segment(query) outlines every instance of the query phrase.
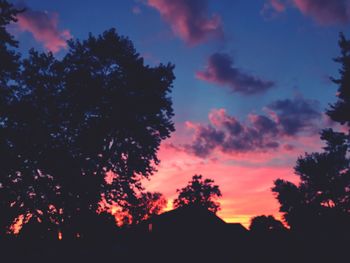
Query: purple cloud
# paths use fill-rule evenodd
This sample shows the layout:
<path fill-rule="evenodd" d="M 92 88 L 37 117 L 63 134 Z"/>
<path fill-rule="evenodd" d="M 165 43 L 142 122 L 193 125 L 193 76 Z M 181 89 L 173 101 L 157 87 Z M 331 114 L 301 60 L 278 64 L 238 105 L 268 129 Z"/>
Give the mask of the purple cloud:
<path fill-rule="evenodd" d="M 271 88 L 275 85 L 273 81 L 264 80 L 252 75 L 243 72 L 241 69 L 234 67 L 233 59 L 227 54 L 223 53 L 214 53 L 209 57 L 207 66 L 203 71 L 199 71 L 195 74 L 197 78 L 208 82 L 217 84 L 227 86 L 229 87 L 231 91 L 241 93 L 245 95 L 250 95 L 255 94 L 262 93 Z"/>
<path fill-rule="evenodd" d="M 187 123 L 188 127 L 194 130 L 194 136 L 192 142 L 184 146 L 185 150 L 199 157 L 206 157 L 216 150 L 228 153 L 263 152 L 274 150 L 282 146 L 287 150 L 293 149 L 293 145 L 284 145 L 283 140 L 286 138 L 296 138 L 302 135 L 316 135 L 325 124 L 325 122 L 319 110 L 319 102 L 306 99 L 300 96 L 292 99 L 278 100 L 273 102 L 266 107 L 267 115 L 250 114 L 247 119 L 242 122 L 227 113 L 225 109 L 220 109 L 210 112 L 209 117 L 210 123 L 205 125 L 201 124 Z"/>
<path fill-rule="evenodd" d="M 201 157 L 205 157 L 209 155 L 212 151 L 214 149 L 218 147 L 224 143 L 225 136 L 225 132 L 221 130 L 219 130 L 214 127 L 210 125 L 201 125 L 199 126 L 191 126 L 196 129 L 195 130 L 195 136 L 194 140 L 191 145 L 185 146 L 186 149 L 191 152 L 195 155 Z"/>
<path fill-rule="evenodd" d="M 282 130 L 280 131 L 287 135 L 294 135 L 302 131 L 309 131 L 313 132 L 317 126 L 315 124 L 322 116 L 319 107 L 319 102 L 314 100 L 308 100 L 301 97 L 296 97 L 293 99 L 277 100 L 268 105 L 266 109 L 273 111 Z"/>
<path fill-rule="evenodd" d="M 164 20 L 169 23 L 174 33 L 184 40 L 187 43 L 191 45 L 195 45 L 206 41 L 213 38 L 219 38 L 223 37 L 223 30 L 221 20 L 219 16 L 215 14 L 211 16 L 208 14 L 207 1 L 208 0 L 148 0 L 148 5 L 158 10 Z"/>

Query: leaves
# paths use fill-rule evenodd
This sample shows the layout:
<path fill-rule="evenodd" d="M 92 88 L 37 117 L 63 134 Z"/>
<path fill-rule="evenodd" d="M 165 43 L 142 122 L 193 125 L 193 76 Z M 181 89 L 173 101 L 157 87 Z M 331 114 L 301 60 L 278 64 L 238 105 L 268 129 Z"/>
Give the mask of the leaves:
<path fill-rule="evenodd" d="M 350 168 L 349 149 L 350 139 L 349 135 L 342 132 L 337 132 L 332 129 L 324 129 L 321 133 L 321 138 L 326 144 L 323 152 L 307 153 L 303 156 L 299 157 L 294 168 L 295 172 L 299 177 L 300 181 L 298 185 L 279 179 L 275 181 L 272 191 L 276 193 L 276 197 L 280 204 L 280 211 L 284 214 L 284 218 L 291 227 L 302 229 L 310 229 L 318 226 L 324 228 L 332 222 L 336 223 L 342 221 L 350 216 Z M 339 85 L 338 94 L 338 100 L 327 112 L 331 119 L 342 124 L 350 125 L 350 42 L 341 34 L 339 43 L 341 50 L 341 56 L 334 60 L 341 63 L 340 75 L 340 79 L 332 80 Z"/>
<path fill-rule="evenodd" d="M 170 95 L 174 78 L 173 70 L 174 66 L 170 64 L 153 67 L 145 66 L 143 60 L 135 50 L 131 41 L 117 34 L 115 30 L 111 29 L 96 37 L 90 34 L 86 40 L 70 40 L 68 53 L 60 61 L 50 53 L 40 53 L 32 49 L 27 58 L 19 60 L 20 65 L 16 78 L 11 80 L 15 85 L 12 93 L 0 94 L 1 108 L 0 125 L 0 152 L 3 159 L 0 165 L 0 193 L 2 205 L 17 215 L 30 214 L 34 220 L 38 220 L 47 224 L 46 228 L 55 228 L 75 236 L 76 219 L 91 212 L 95 213 L 102 196 L 109 202 L 123 203 L 132 199 L 137 189 L 142 189 L 140 180 L 153 174 L 158 163 L 157 152 L 162 140 L 169 137 L 174 128 L 172 103 Z M 108 172 L 114 174 L 111 181 L 107 184 L 105 177 Z M 6 82 L 9 75 L 0 75 L 0 83 Z M 0 53 L 6 51 L 6 47 L 0 45 Z M 50 207 L 54 207 L 53 213 L 48 213 Z M 12 61 L 16 62 L 17 57 L 12 56 Z"/>
<path fill-rule="evenodd" d="M 214 181 L 210 179 L 203 179 L 201 175 L 194 175 L 191 180 L 186 187 L 176 190 L 179 194 L 177 198 L 174 201 L 174 208 L 181 207 L 191 205 L 197 205 L 205 207 L 209 210 L 215 213 L 220 209 L 220 204 L 216 200 L 217 198 L 222 196 L 221 192 L 219 189 L 218 185 L 214 185 Z"/>

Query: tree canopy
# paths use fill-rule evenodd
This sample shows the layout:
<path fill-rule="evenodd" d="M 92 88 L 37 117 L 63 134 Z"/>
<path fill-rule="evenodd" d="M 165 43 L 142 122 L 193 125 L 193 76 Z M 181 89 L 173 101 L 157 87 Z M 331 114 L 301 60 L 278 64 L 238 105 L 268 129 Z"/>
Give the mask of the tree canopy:
<path fill-rule="evenodd" d="M 202 175 L 194 175 L 191 181 L 189 181 L 187 186 L 181 189 L 177 189 L 178 197 L 174 201 L 174 207 L 176 208 L 191 205 L 202 206 L 215 213 L 220 209 L 220 203 L 215 200 L 222 196 L 221 192 L 218 185 L 214 185 L 214 181 L 211 179 L 203 179 Z"/>
<path fill-rule="evenodd" d="M 334 83 L 338 85 L 337 97 L 338 99 L 335 104 L 330 105 L 330 109 L 327 110 L 327 114 L 333 121 L 338 122 L 342 124 L 346 124 L 350 128 L 350 113 L 349 115 L 350 109 L 350 41 L 341 33 L 339 38 L 340 56 L 339 56 L 333 60 L 341 65 L 341 67 L 339 70 L 340 77 L 331 79 Z"/>
<path fill-rule="evenodd" d="M 129 199 L 123 208 L 124 215 L 125 215 L 123 219 L 125 224 L 134 225 L 139 223 L 161 213 L 167 204 L 167 200 L 165 198 L 161 193 L 157 192 L 143 192 L 133 198 L 134 199 Z"/>
<path fill-rule="evenodd" d="M 342 227 L 344 222 L 350 218 L 350 167 L 349 150 L 350 142 L 348 133 L 334 131 L 333 129 L 324 129 L 321 133 L 321 139 L 326 143 L 323 152 L 308 153 L 298 158 L 294 171 L 300 177 L 300 183 L 297 185 L 287 181 L 279 179 L 275 181 L 273 189 L 280 204 L 280 211 L 284 214 L 284 218 L 291 227 L 297 229 L 312 229 L 316 227 L 328 227 L 334 223 L 333 226 Z M 333 79 L 334 83 L 339 84 L 338 93 L 338 100 L 327 112 L 331 119 L 341 124 L 346 124 L 350 128 L 350 42 L 341 33 L 339 44 L 341 51 L 341 56 L 335 59 L 335 61 L 341 63 L 340 79 Z"/>
<path fill-rule="evenodd" d="M 20 11 L 15 9 L 7 1 L 0 0 L 0 76 L 0 146 L 0 155 L 2 158 L 6 154 L 4 141 L 2 140 L 5 136 L 5 132 L 4 128 L 8 106 L 11 97 L 13 97 L 13 86 L 9 80 L 16 78 L 19 70 L 19 55 L 12 49 L 17 47 L 17 41 L 7 32 L 6 27 L 9 23 L 16 21 L 16 16 Z M 6 232 L 6 227 L 10 224 L 15 216 L 15 214 L 6 201 L 6 195 L 3 194 L 3 191 L 0 191 L 0 237 Z M 0 182 L 0 190 L 2 190 L 4 186 L 1 179 Z M 1 159 L 0 166 L 3 161 Z"/>
<path fill-rule="evenodd" d="M 16 15 L 21 11 L 14 8 L 11 4 L 4 0 L 0 0 L 0 62 L 0 86 L 1 90 L 0 91 L 1 99 L 3 99 L 7 92 L 11 92 L 5 89 L 9 83 L 11 79 L 15 78 L 18 71 L 18 63 L 19 55 L 11 48 L 16 48 L 18 44 L 11 34 L 9 34 L 5 27 L 12 22 L 16 22 Z M 5 109 L 2 107 L 1 111 Z"/>
<path fill-rule="evenodd" d="M 151 67 L 146 65 L 128 38 L 119 36 L 113 28 L 96 37 L 90 34 L 86 40 L 69 40 L 67 53 L 59 60 L 50 53 L 41 53 L 31 49 L 27 57 L 22 59 L 11 49 L 16 47 L 16 43 L 6 30 L 6 25 L 15 20 L 16 10 L 5 2 L 1 0 L 0 35 L 0 57 L 7 56 L 10 62 L 0 65 L 17 65 L 13 70 L 1 68 L 0 75 L 1 92 L 0 97 L 0 151 L 2 159 L 0 163 L 0 195 L 1 209 L 9 209 L 11 213 L 1 214 L 2 221 L 11 222 L 19 215 L 45 223 L 47 228 L 53 228 L 68 235 L 75 236 L 81 219 L 96 211 L 102 198 L 108 202 L 124 203 L 135 195 L 135 190 L 142 190 L 140 179 L 152 175 L 158 162 L 157 151 L 162 140 L 169 137 L 174 128 L 172 103 L 170 95 L 174 78 L 173 70 L 174 66 L 170 64 Z M 105 179 L 107 171 L 115 174 L 110 182 Z"/>
<path fill-rule="evenodd" d="M 257 233 L 262 233 L 264 234 L 270 232 L 279 232 L 285 230 L 285 228 L 282 223 L 282 222 L 276 219 L 271 215 L 265 216 L 267 215 L 260 215 L 262 216 L 257 216 L 252 218 L 251 221 L 249 228 L 252 232 Z"/>

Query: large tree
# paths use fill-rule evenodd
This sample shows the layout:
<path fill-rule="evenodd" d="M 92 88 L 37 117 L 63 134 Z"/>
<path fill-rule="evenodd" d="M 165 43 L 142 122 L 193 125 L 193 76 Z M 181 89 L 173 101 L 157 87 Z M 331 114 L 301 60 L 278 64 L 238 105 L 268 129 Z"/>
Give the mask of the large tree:
<path fill-rule="evenodd" d="M 3 169 L 5 169 L 4 162 L 6 162 L 6 156 L 8 152 L 8 147 L 5 140 L 2 139 L 6 136 L 5 122 L 7 117 L 8 106 L 13 98 L 15 90 L 15 83 L 13 80 L 17 78 L 19 71 L 19 54 L 16 53 L 14 49 L 18 44 L 11 35 L 7 32 L 6 27 L 10 22 L 16 22 L 16 15 L 20 12 L 6 1 L 0 0 L 0 157 L 1 155 L 0 165 L 1 173 L 4 174 L 8 172 Z M 7 197 L 3 191 L 4 186 L 1 179 L 0 182 L 0 237 L 3 236 L 6 231 L 6 227 L 13 221 L 16 216 L 14 209 L 10 209 L 8 201 L 6 201 Z"/>
<path fill-rule="evenodd" d="M 74 236 L 83 230 L 81 220 L 87 220 L 97 209 L 102 197 L 107 202 L 115 202 L 125 204 L 125 200 L 134 196 L 135 190 L 143 190 L 139 179 L 152 175 L 158 162 L 157 151 L 162 140 L 168 137 L 174 129 L 172 103 L 169 96 L 174 78 L 172 64 L 152 67 L 145 65 L 143 59 L 135 50 L 130 40 L 117 34 L 115 30 L 111 29 L 96 37 L 91 35 L 84 41 L 77 40 L 69 42 L 69 49 L 62 59 L 58 60 L 50 53 L 41 53 L 31 50 L 28 57 L 22 60 L 19 75 L 11 81 L 16 91 L 1 97 L 0 101 L 7 100 L 0 105 L 7 110 L 1 112 L 0 133 L 0 150 L 2 158 L 0 165 L 0 185 L 1 205 L 15 211 L 16 216 L 20 215 L 45 223 L 48 229 L 55 229 L 67 236 Z M 111 181 L 105 179 L 107 171 L 114 174 Z M 7 78 L 1 73 L 1 83 Z M 6 19 L 4 26 L 12 19 Z M 5 17 L 2 12 L 0 22 Z M 4 52 L 3 45 L 0 52 Z"/>
<path fill-rule="evenodd" d="M 332 129 L 326 129 L 321 132 L 321 139 L 326 143 L 323 152 L 308 153 L 298 158 L 295 168 L 295 173 L 300 177 L 300 183 L 297 185 L 281 179 L 276 180 L 272 190 L 277 194 L 277 198 L 280 203 L 280 211 L 284 214 L 284 218 L 289 225 L 295 229 L 310 229 L 332 227 L 343 227 L 349 222 L 350 210 L 350 184 L 349 133 L 337 132 Z M 339 85 L 338 92 L 338 101 L 326 112 L 334 122 L 338 122 L 342 125 L 346 124 L 350 128 L 350 42 L 341 33 L 339 44 L 341 51 L 341 56 L 335 59 L 335 61 L 341 63 L 340 78 L 332 80 Z"/>
<path fill-rule="evenodd" d="M 174 201 L 174 206 L 175 208 L 187 206 L 191 205 L 200 206 L 204 207 L 211 211 L 215 213 L 220 209 L 220 203 L 216 201 L 222 195 L 218 185 L 215 185 L 213 179 L 203 179 L 202 175 L 194 175 L 191 181 L 189 181 L 187 186 L 181 189 L 177 189 L 178 197 Z"/>
<path fill-rule="evenodd" d="M 17 47 L 18 43 L 13 37 L 6 29 L 6 26 L 11 23 L 16 21 L 16 15 L 21 11 L 14 8 L 11 4 L 4 0 L 0 0 L 0 62 L 0 78 L 1 98 L 4 99 L 4 92 L 6 92 L 6 87 L 10 88 L 9 81 L 14 79 L 18 72 L 19 60 L 19 55 L 12 49 Z M 7 93 L 11 91 L 7 89 Z M 1 111 L 5 109 L 2 107 Z"/>

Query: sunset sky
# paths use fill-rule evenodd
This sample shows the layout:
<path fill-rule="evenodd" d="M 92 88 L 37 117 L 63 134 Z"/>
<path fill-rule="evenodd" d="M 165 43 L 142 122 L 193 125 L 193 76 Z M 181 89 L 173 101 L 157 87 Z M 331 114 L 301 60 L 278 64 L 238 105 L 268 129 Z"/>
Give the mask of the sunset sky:
<path fill-rule="evenodd" d="M 175 64 L 175 81 L 172 96 L 175 113 L 174 118 L 176 129 L 171 138 L 163 143 L 159 152 L 161 163 L 151 180 L 145 183 L 147 190 L 163 192 L 170 202 L 176 195 L 176 189 L 184 187 L 194 174 L 201 174 L 205 177 L 214 179 L 223 193 L 219 215 L 228 222 L 242 222 L 246 226 L 253 215 L 272 214 L 279 218 L 278 204 L 270 190 L 276 177 L 297 182 L 297 177 L 292 173 L 296 158 L 306 151 L 318 151 L 322 146 L 318 134 L 321 128 L 333 126 L 324 113 L 327 104 L 336 100 L 336 86 L 330 82 L 329 76 L 337 76 L 338 65 L 331 60 L 340 52 L 337 45 L 339 31 L 350 37 L 350 0 L 127 0 L 72 1 L 62 0 L 50 1 L 29 0 L 11 2 L 18 7 L 26 7 L 27 11 L 19 15 L 17 23 L 8 28 L 20 42 L 20 49 L 24 56 L 31 47 L 44 51 L 52 51 L 59 59 L 67 49 L 66 39 L 85 39 L 89 32 L 96 35 L 114 26 L 118 33 L 130 37 L 136 49 L 150 66 L 170 62 Z"/>

